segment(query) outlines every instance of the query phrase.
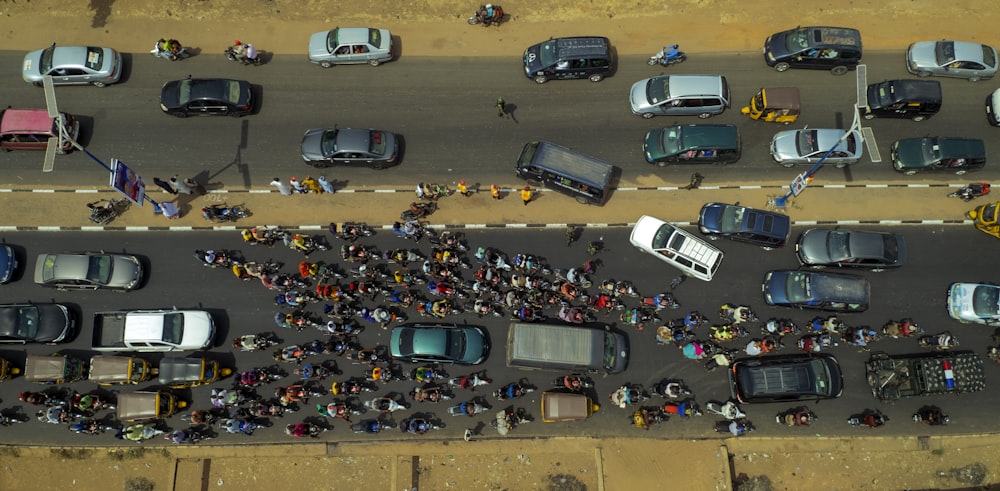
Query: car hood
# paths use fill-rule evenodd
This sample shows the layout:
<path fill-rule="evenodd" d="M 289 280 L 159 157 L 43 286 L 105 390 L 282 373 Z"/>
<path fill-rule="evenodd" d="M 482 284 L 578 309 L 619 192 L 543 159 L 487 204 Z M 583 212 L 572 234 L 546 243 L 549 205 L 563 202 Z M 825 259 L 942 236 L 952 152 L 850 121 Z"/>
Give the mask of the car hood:
<path fill-rule="evenodd" d="M 301 142 L 301 152 L 303 160 L 322 160 L 326 158 L 323 154 L 322 149 L 322 143 L 323 135 L 327 130 L 323 128 L 314 128 L 306 131 Z"/>
<path fill-rule="evenodd" d="M 0 248 L 0 284 L 8 283 L 11 279 L 17 266 L 16 256 L 12 248 L 6 245 L 2 245 Z"/>
<path fill-rule="evenodd" d="M 921 169 L 932 165 L 932 162 L 926 159 L 924 147 L 931 144 L 931 140 L 920 138 L 911 138 L 897 141 L 893 146 L 894 150 L 895 162 L 896 167 L 900 169 Z"/>
<path fill-rule="evenodd" d="M 469 329 L 464 332 L 467 334 L 465 344 L 466 348 L 465 355 L 461 361 L 465 363 L 474 364 L 478 364 L 484 361 L 488 353 L 488 342 L 483 332 L 478 329 Z"/>
<path fill-rule="evenodd" d="M 141 278 L 141 274 L 142 270 L 141 265 L 136 258 L 129 256 L 113 255 L 113 261 L 112 274 L 108 283 L 108 287 L 112 288 L 131 289 L 138 285 Z"/>
<path fill-rule="evenodd" d="M 31 342 L 51 343 L 68 341 L 73 327 L 73 320 L 67 308 L 59 304 L 49 303 L 47 304 L 32 304 L 38 311 L 38 322 L 33 336 L 26 341 Z M 16 322 L 17 310 L 28 305 L 11 305 L 0 308 L 0 316 L 3 320 L 3 324 L 7 326 L 14 326 Z M 12 332 L 3 332 L 3 335 L 16 334 Z"/>
<path fill-rule="evenodd" d="M 161 91 L 160 101 L 161 105 L 169 109 L 175 109 L 179 107 L 180 80 L 173 80 L 175 81 L 170 81 L 164 84 Z"/>
<path fill-rule="evenodd" d="M 925 41 L 911 44 L 907 52 L 908 61 L 916 64 L 921 67 L 937 67 L 938 65 L 936 58 L 935 49 L 937 42 L 933 41 Z"/>
<path fill-rule="evenodd" d="M 780 32 L 772 35 L 765 40 L 765 53 L 769 54 L 776 59 L 787 56 L 789 53 L 786 46 L 786 40 L 787 32 Z"/>
<path fill-rule="evenodd" d="M 540 53 L 541 42 L 526 49 L 524 53 L 524 64 L 526 75 L 530 76 L 535 73 L 535 72 L 544 68 L 541 63 L 540 57 Z"/>
<path fill-rule="evenodd" d="M 647 94 L 647 87 L 651 79 L 644 79 L 633 84 L 630 90 L 630 103 L 633 111 L 639 111 L 649 109 L 651 106 L 648 101 Z"/>
<path fill-rule="evenodd" d="M 797 130 L 790 130 L 788 131 L 782 131 L 778 133 L 773 137 L 771 145 L 772 155 L 773 159 L 779 162 L 786 159 L 798 158 L 798 152 L 796 142 Z"/>
<path fill-rule="evenodd" d="M 717 232 L 721 231 L 721 218 L 726 205 L 715 203 L 711 203 L 703 206 L 699 214 L 699 226 L 704 231 L 710 231 Z"/>
<path fill-rule="evenodd" d="M 830 231 L 822 230 L 809 230 L 804 233 L 799 242 L 799 246 L 798 253 L 803 262 L 810 264 L 816 264 L 829 263 L 834 261 L 829 252 L 829 248 L 828 244 Z M 841 258 L 835 259 L 840 260 Z"/>
<path fill-rule="evenodd" d="M 766 302 L 769 304 L 786 304 L 790 302 L 787 296 L 787 289 L 786 285 L 790 274 L 788 271 L 770 271 L 765 276 L 763 287 Z"/>
<path fill-rule="evenodd" d="M 327 38 L 331 31 L 324 31 L 312 34 L 309 39 L 308 50 L 308 55 L 310 59 L 320 59 L 330 57 L 331 53 L 327 48 Z"/>
<path fill-rule="evenodd" d="M 952 318 L 980 323 L 985 323 L 975 311 L 973 303 L 974 301 L 976 288 L 980 285 L 973 283 L 956 283 L 950 286 L 947 302 L 948 312 Z"/>
<path fill-rule="evenodd" d="M 663 136 L 666 130 L 662 128 L 653 130 L 647 132 L 644 138 L 643 151 L 647 161 L 651 162 L 666 157 L 663 144 Z"/>
<path fill-rule="evenodd" d="M 205 311 L 193 310 L 188 311 L 182 311 L 184 315 L 184 325 L 182 338 L 179 349 L 190 349 L 192 350 L 210 347 L 213 341 L 214 335 L 214 323 L 209 313 Z"/>
<path fill-rule="evenodd" d="M 44 50 L 36 50 L 26 54 L 23 60 L 22 67 L 22 78 L 26 81 L 30 82 L 39 81 L 42 79 L 40 72 L 40 63 L 42 54 Z"/>

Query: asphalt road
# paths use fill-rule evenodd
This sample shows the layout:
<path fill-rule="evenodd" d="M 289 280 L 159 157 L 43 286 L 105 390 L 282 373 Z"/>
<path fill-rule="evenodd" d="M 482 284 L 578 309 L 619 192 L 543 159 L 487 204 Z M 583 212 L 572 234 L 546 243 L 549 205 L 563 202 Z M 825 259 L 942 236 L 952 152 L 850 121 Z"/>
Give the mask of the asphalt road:
<path fill-rule="evenodd" d="M 336 168 L 324 172 L 350 186 L 409 186 L 419 180 L 507 183 L 513 181 L 512 167 L 524 142 L 540 139 L 550 140 L 612 162 L 623 169 L 622 185 L 630 185 L 655 175 L 671 182 L 687 182 L 691 167 L 654 168 L 641 157 L 642 135 L 649 129 L 676 123 L 730 123 L 741 128 L 744 159 L 725 168 L 698 168 L 710 182 L 787 182 L 798 172 L 773 164 L 767 146 L 775 131 L 803 127 L 849 127 L 857 92 L 855 72 L 838 78 L 825 71 L 791 70 L 782 74 L 766 67 L 757 52 L 732 55 L 700 55 L 669 69 L 647 66 L 641 57 L 622 57 L 617 74 L 596 85 L 587 81 L 556 81 L 540 86 L 523 77 L 519 58 L 404 58 L 378 67 L 352 66 L 323 70 L 294 56 L 279 56 L 263 67 L 248 67 L 226 61 L 221 54 L 206 54 L 173 64 L 141 53 L 129 55 L 124 82 L 102 89 L 87 86 L 56 88 L 60 110 L 82 116 L 84 146 L 106 161 L 119 158 L 148 176 L 200 175 L 229 189 L 266 186 L 273 177 L 321 173 L 302 164 L 297 148 L 304 130 L 315 127 L 373 127 L 397 132 L 404 138 L 401 166 L 384 171 Z M 941 112 L 928 121 L 878 120 L 864 122 L 873 128 L 883 162 L 871 163 L 867 153 L 861 163 L 844 170 L 825 169 L 821 177 L 828 182 L 918 180 L 921 176 L 905 177 L 893 172 L 888 161 L 888 146 L 898 138 L 931 135 L 946 135 L 985 138 L 992 154 L 994 129 L 985 124 L 983 101 L 994 85 L 941 78 L 945 103 Z M 645 121 L 628 111 L 628 89 L 635 81 L 662 73 L 725 74 L 732 88 L 732 109 L 709 120 L 660 117 Z M 158 109 L 159 88 L 165 81 L 189 76 L 245 78 L 257 86 L 260 112 L 245 118 L 171 118 Z M 41 174 L 41 152 L 13 152 L 4 158 L 10 185 L 46 185 L 105 186 L 106 178 L 98 166 L 80 152 L 58 157 L 55 172 Z M 792 126 L 780 126 L 751 121 L 738 111 L 763 86 L 800 86 L 803 116 Z M 22 53 L 2 52 L 0 66 L 12 67 L 0 73 L 0 97 L 14 107 L 44 107 L 43 91 L 25 84 L 17 71 Z M 866 52 L 868 82 L 909 77 L 903 66 L 903 52 Z M 513 120 L 496 118 L 495 101 L 501 95 L 512 110 Z M 976 175 L 988 180 L 997 173 L 992 166 Z M 945 181 L 953 175 L 926 175 L 929 181 Z"/>
<path fill-rule="evenodd" d="M 246 248 L 236 233 L 97 233 L 7 233 L 3 239 L 28 258 L 25 271 L 13 284 L 0 288 L 0 302 L 53 301 L 68 303 L 82 313 L 82 334 L 62 349 L 88 359 L 94 311 L 136 308 L 205 308 L 213 312 L 219 328 L 218 343 L 208 355 L 240 370 L 273 364 L 268 353 L 234 353 L 228 341 L 237 335 L 274 330 L 287 344 L 307 342 L 320 336 L 316 331 L 291 332 L 274 328 L 272 294 L 255 282 L 239 282 L 227 270 L 204 268 L 191 256 L 195 248 L 241 248 L 248 260 L 272 258 L 285 263 L 284 271 L 292 272 L 302 256 L 283 248 Z M 944 291 L 952 281 L 987 281 L 996 265 L 991 255 L 965 253 L 990 246 L 992 239 L 970 228 L 944 227 L 899 228 L 909 243 L 910 263 L 898 271 L 865 274 L 872 283 L 872 308 L 866 313 L 843 316 L 848 325 L 880 327 L 888 320 L 912 316 L 930 334 L 947 329 L 960 338 L 963 347 L 984 354 L 992 329 L 980 326 L 964 326 L 946 317 Z M 629 430 L 629 412 L 612 406 L 606 397 L 624 382 L 652 385 L 664 378 L 682 378 L 694 389 L 698 402 L 727 399 L 730 390 L 723 370 L 709 373 L 674 348 L 655 344 L 653 328 L 639 332 L 618 322 L 617 316 L 599 320 L 614 324 L 629 334 L 633 357 L 628 371 L 614 376 L 596 375 L 595 396 L 604 407 L 589 421 L 563 425 L 533 424 L 516 429 L 519 434 L 613 436 Z M 608 278 L 632 280 L 642 294 L 651 295 L 662 291 L 677 272 L 628 246 L 626 229 L 587 230 L 576 245 L 566 249 L 561 232 L 538 230 L 512 231 L 471 231 L 466 234 L 471 247 L 492 245 L 508 253 L 527 252 L 547 257 L 554 268 L 565 268 L 582 263 L 587 257 L 582 244 L 600 238 L 609 246 L 594 282 Z M 991 429 L 991 416 L 980 409 L 998 403 L 993 391 L 952 398 L 934 397 L 905 400 L 891 406 L 880 406 L 872 397 L 864 378 L 863 362 L 868 355 L 842 344 L 832 350 L 844 368 L 846 391 L 841 399 L 821 402 L 814 407 L 821 420 L 809 430 L 817 433 L 850 435 L 853 429 L 842 423 L 848 415 L 868 407 L 879 407 L 902 424 L 886 426 L 883 434 L 910 434 L 909 414 L 924 404 L 937 404 L 953 417 L 948 432 L 967 433 Z M 803 326 L 815 313 L 765 307 L 760 292 L 760 282 L 766 270 L 796 267 L 792 247 L 769 252 L 744 244 L 721 242 L 727 258 L 715 280 L 709 283 L 688 279 L 675 293 L 683 308 L 662 314 L 666 321 L 696 308 L 715 321 L 720 304 L 730 302 L 752 305 L 762 319 L 786 316 Z M 127 294 L 100 292 L 58 292 L 31 284 L 34 259 L 39 252 L 98 249 L 133 252 L 149 260 L 149 280 L 143 289 Z M 487 327 L 492 339 L 492 353 L 483 367 L 494 381 L 491 390 L 523 376 L 544 390 L 558 372 L 525 372 L 504 367 L 507 321 L 493 317 L 482 319 L 463 314 L 454 320 Z M 9 439 L 33 443 L 111 443 L 110 435 L 86 441 L 58 427 L 33 421 L 3 430 Z M 488 423 L 494 411 L 481 418 L 450 417 L 445 410 L 448 403 L 419 406 L 395 416 L 431 412 L 448 424 L 441 436 L 459 437 L 465 428 Z M 791 435 L 791 430 L 769 423 L 775 413 L 792 405 L 768 404 L 744 407 L 763 435 Z M 687 438 L 710 437 L 712 417 L 707 415 L 692 421 L 672 421 L 655 429 Z M 33 414 L 33 407 L 20 407 L 15 395 L 20 391 L 40 389 L 19 378 L 0 384 L 0 409 Z M 920 352 L 915 340 L 886 340 L 875 345 L 875 349 L 895 353 Z M 366 347 L 388 343 L 389 332 L 368 324 L 358 340 Z M 363 241 L 381 249 L 412 245 L 384 233 Z M 208 387 L 180 393 L 197 408 L 208 407 Z M 538 418 L 538 391 L 515 402 Z M 362 367 L 337 358 L 342 378 L 362 375 Z M 329 438 L 339 440 L 361 439 L 338 421 Z M 0 356 L 22 364 L 24 352 L 18 345 L 0 349 Z M 278 427 L 260 431 L 253 441 L 282 441 Z M 412 382 L 394 382 L 377 394 L 409 392 Z M 332 251 L 310 256 L 313 261 L 341 262 Z M 310 404 L 285 421 L 316 415 Z M 224 434 L 218 443 L 246 443 L 247 439 Z M 30 353 L 51 353 L 58 349 L 48 346 L 29 346 Z M 452 367 L 445 369 L 452 376 L 468 373 L 474 368 Z M 70 385 L 81 392 L 96 388 L 89 381 Z M 275 386 L 293 383 L 288 379 L 260 392 L 267 397 Z M 991 363 L 987 367 L 990 380 L 996 376 L 998 368 Z M 496 411 L 505 406 L 485 393 Z M 470 393 L 458 393 L 454 402 L 469 399 Z M 782 353 L 795 353 L 792 340 Z M 425 255 L 430 249 L 426 242 L 419 245 Z M 167 424 L 183 426 L 175 416 Z M 329 402 L 329 395 L 311 402 Z M 400 438 L 394 431 L 385 438 Z M 228 386 L 229 379 L 214 386 Z M 419 318 L 411 308 L 411 320 Z"/>

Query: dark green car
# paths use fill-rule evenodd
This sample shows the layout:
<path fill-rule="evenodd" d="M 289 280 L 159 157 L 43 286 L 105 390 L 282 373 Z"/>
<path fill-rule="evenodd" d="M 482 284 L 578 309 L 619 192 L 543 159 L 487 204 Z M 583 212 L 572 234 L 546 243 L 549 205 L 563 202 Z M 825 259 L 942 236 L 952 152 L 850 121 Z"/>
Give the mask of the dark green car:
<path fill-rule="evenodd" d="M 920 171 L 943 171 L 952 172 L 957 175 L 962 175 L 969 171 L 978 170 L 986 165 L 986 153 L 984 141 L 977 139 L 973 139 L 942 137 L 924 137 L 899 140 L 893 143 L 891 147 L 891 158 L 894 169 L 906 175 L 912 175 Z"/>
<path fill-rule="evenodd" d="M 489 351 L 489 342 L 485 331 L 479 327 L 453 324 L 432 324 L 412 323 L 393 328 L 390 340 L 390 354 L 394 360 L 413 363 L 450 363 L 466 365 L 473 365 L 481 363 L 487 358 Z"/>
<path fill-rule="evenodd" d="M 738 161 L 741 155 L 741 144 L 737 128 L 732 125 L 678 125 L 654 130 L 647 132 L 644 139 L 643 152 L 647 162 L 661 166 L 671 163 L 691 164 L 704 163 L 730 163 Z"/>

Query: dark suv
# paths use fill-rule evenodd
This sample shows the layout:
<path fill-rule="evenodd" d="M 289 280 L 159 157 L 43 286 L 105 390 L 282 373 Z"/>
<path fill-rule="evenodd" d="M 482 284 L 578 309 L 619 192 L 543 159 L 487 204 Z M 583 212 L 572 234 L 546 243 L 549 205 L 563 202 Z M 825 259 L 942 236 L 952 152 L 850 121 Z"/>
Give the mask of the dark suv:
<path fill-rule="evenodd" d="M 772 212 L 741 206 L 737 203 L 732 205 L 721 203 L 708 203 L 703 206 L 699 214 L 699 231 L 714 240 L 721 237 L 757 245 L 767 249 L 782 247 L 786 244 L 790 231 L 790 220 L 788 216 Z"/>
<path fill-rule="evenodd" d="M 799 401 L 809 399 L 816 400 L 838 398 L 843 390 L 843 376 L 838 361 L 833 356 L 825 354 L 809 355 L 771 356 L 736 360 L 731 366 L 729 374 L 732 396 L 741 403 Z"/>
<path fill-rule="evenodd" d="M 832 27 L 800 27 L 787 31 L 774 34 L 765 40 L 764 55 L 766 64 L 782 73 L 790 68 L 828 69 L 835 75 L 842 75 L 855 68 L 860 62 L 862 55 L 862 45 L 860 33 L 857 29 Z"/>
<path fill-rule="evenodd" d="M 555 38 L 529 47 L 524 54 L 524 64 L 525 76 L 540 84 L 544 83 L 551 79 L 575 79 L 588 78 L 593 82 L 599 82 L 612 71 L 612 59 L 609 40 L 604 37 L 569 37 L 567 38 Z"/>

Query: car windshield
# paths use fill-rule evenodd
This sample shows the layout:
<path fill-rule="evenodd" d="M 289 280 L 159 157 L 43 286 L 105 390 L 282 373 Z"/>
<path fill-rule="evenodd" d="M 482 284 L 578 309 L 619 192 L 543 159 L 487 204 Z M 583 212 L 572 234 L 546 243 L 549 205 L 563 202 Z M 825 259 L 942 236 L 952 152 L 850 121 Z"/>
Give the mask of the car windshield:
<path fill-rule="evenodd" d="M 843 260 L 851 257 L 849 245 L 849 234 L 844 232 L 832 231 L 828 237 L 827 245 L 829 257 L 834 260 Z"/>
<path fill-rule="evenodd" d="M 656 78 L 651 78 L 647 84 L 647 100 L 650 105 L 655 105 L 666 100 L 669 93 L 669 77 L 658 77 Z"/>
<path fill-rule="evenodd" d="M 45 49 L 42 51 L 39 64 L 39 71 L 43 74 L 48 73 L 52 69 L 53 65 L 52 61 L 55 47 L 54 46 Z"/>
<path fill-rule="evenodd" d="M 556 60 L 556 47 L 557 41 L 553 39 L 540 44 L 538 52 L 539 62 L 542 67 L 548 67 L 553 65 Z"/>
<path fill-rule="evenodd" d="M 464 354 L 466 350 L 466 340 L 464 335 L 456 330 L 448 329 L 444 333 L 446 341 L 446 352 L 439 354 L 454 360 L 460 359 Z M 439 353 L 430 353 L 434 355 Z"/>
<path fill-rule="evenodd" d="M 890 106 L 895 102 L 894 91 L 894 85 L 890 82 L 883 82 L 876 85 L 879 106 L 884 108 Z"/>
<path fill-rule="evenodd" d="M 996 54 L 994 50 L 990 46 L 982 45 L 983 63 L 987 66 L 991 68 L 996 67 Z"/>
<path fill-rule="evenodd" d="M 683 144 L 683 141 L 681 137 L 681 133 L 677 127 L 671 127 L 663 130 L 660 142 L 661 146 L 661 151 L 666 155 L 674 155 L 680 152 Z"/>
<path fill-rule="evenodd" d="M 815 359 L 810 362 L 810 370 L 812 373 L 815 384 L 816 393 L 819 395 L 827 396 L 831 395 L 830 382 L 831 377 L 827 365 L 823 359 Z"/>
<path fill-rule="evenodd" d="M 164 314 L 163 321 L 164 326 L 163 331 L 162 341 L 174 345 L 180 344 L 183 334 L 184 317 L 183 313 L 177 312 Z"/>
<path fill-rule="evenodd" d="M 674 226 L 668 223 L 665 223 L 659 227 L 653 238 L 651 246 L 654 249 L 662 249 L 666 247 L 669 240 L 676 230 Z M 678 246 L 681 244 L 670 244 Z M 681 234 L 677 235 L 681 237 Z"/>
<path fill-rule="evenodd" d="M 787 279 L 786 286 L 786 294 L 789 302 L 796 303 L 805 302 L 811 298 L 811 287 L 809 275 L 801 272 L 790 272 Z"/>
<path fill-rule="evenodd" d="M 369 152 L 378 155 L 384 155 L 386 148 L 386 136 L 384 132 L 380 131 L 370 131 L 370 143 Z"/>
<path fill-rule="evenodd" d="M 937 161 L 940 157 L 941 153 L 937 138 L 924 138 L 921 142 L 921 152 L 924 162 L 932 162 Z"/>
<path fill-rule="evenodd" d="M 325 131 L 322 135 L 321 144 L 322 155 L 333 155 L 338 151 L 337 138 L 338 131 L 336 130 Z"/>
<path fill-rule="evenodd" d="M 99 70 L 103 63 L 103 50 L 99 48 L 93 47 L 87 47 L 87 54 L 85 64 L 88 68 L 95 71 Z"/>
<path fill-rule="evenodd" d="M 955 56 L 954 43 L 950 41 L 943 41 L 936 43 L 935 52 L 936 61 L 938 65 L 945 65 L 955 60 Z"/>
<path fill-rule="evenodd" d="M 87 274 L 87 280 L 91 282 L 106 285 L 109 281 L 111 277 L 112 267 L 112 260 L 111 256 L 103 255 L 95 255 L 89 257 L 89 264 Z"/>
<path fill-rule="evenodd" d="M 976 286 L 972 301 L 974 313 L 979 317 L 992 317 L 1000 314 L 1000 288 L 992 286 Z"/>
<path fill-rule="evenodd" d="M 605 347 L 603 361 L 604 368 L 610 370 L 614 368 L 617 355 L 617 341 L 611 333 L 604 332 L 605 341 L 604 343 Z"/>
<path fill-rule="evenodd" d="M 38 324 L 38 309 L 33 306 L 10 307 L 3 311 L 2 325 L 4 326 L 2 336 L 20 339 L 32 339 L 36 336 Z"/>
<path fill-rule="evenodd" d="M 789 53 L 796 53 L 803 49 L 807 48 L 810 44 L 808 33 L 810 31 L 806 28 L 800 28 L 786 33 L 786 48 Z"/>
<path fill-rule="evenodd" d="M 740 231 L 745 209 L 737 206 L 728 205 L 724 207 L 719 225 L 721 233 L 734 233 Z"/>
<path fill-rule="evenodd" d="M 799 155 L 810 155 L 818 150 L 818 145 L 817 130 L 804 130 L 798 132 L 796 143 L 796 147 Z"/>
<path fill-rule="evenodd" d="M 369 44 L 375 47 L 382 47 L 381 35 L 380 31 L 376 28 L 368 28 L 368 34 Z"/>

